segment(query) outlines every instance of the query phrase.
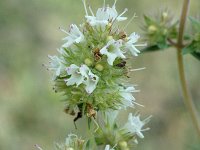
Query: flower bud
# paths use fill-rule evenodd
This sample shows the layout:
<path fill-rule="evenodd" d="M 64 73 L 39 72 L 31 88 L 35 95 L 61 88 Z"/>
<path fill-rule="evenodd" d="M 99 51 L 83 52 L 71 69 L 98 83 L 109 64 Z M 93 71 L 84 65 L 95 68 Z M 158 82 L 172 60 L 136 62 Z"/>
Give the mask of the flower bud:
<path fill-rule="evenodd" d="M 109 23 L 107 25 L 108 28 L 112 27 L 112 25 L 113 24 Z"/>
<path fill-rule="evenodd" d="M 164 35 L 166 35 L 168 31 L 167 29 L 164 29 L 163 32 Z"/>
<path fill-rule="evenodd" d="M 162 15 L 163 22 L 164 20 L 165 22 L 168 18 L 168 13 L 167 12 L 163 12 Z"/>
<path fill-rule="evenodd" d="M 112 36 L 108 36 L 107 39 L 107 41 L 109 41 L 113 39 L 113 37 Z"/>
<path fill-rule="evenodd" d="M 104 67 L 100 64 L 96 64 L 95 68 L 99 71 L 103 71 Z"/>
<path fill-rule="evenodd" d="M 125 150 L 129 147 L 127 147 L 128 145 L 126 141 L 121 141 L 120 143 L 119 141 L 119 145 L 121 149 Z"/>
<path fill-rule="evenodd" d="M 88 58 L 87 57 L 84 61 L 84 63 L 88 66 L 92 66 L 93 64 L 93 62 Z"/>
<path fill-rule="evenodd" d="M 149 34 L 153 34 L 157 31 L 157 27 L 154 25 L 150 25 L 148 28 L 148 32 Z"/>

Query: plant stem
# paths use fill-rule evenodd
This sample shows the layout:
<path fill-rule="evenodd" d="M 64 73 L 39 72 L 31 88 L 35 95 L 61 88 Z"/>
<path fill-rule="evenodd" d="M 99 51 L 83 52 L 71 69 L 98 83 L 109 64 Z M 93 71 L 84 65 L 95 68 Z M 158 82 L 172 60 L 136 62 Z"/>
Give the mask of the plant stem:
<path fill-rule="evenodd" d="M 183 58 L 182 53 L 183 44 L 183 40 L 185 24 L 189 8 L 190 2 L 190 0 L 184 0 L 184 2 L 182 10 L 181 18 L 179 28 L 179 33 L 178 40 L 176 48 L 177 48 L 177 56 L 178 66 L 179 74 L 181 85 L 182 90 L 185 104 L 190 114 L 194 125 L 200 137 L 200 124 L 198 119 L 198 115 L 191 97 L 189 93 L 189 92 L 186 81 L 185 75 Z"/>

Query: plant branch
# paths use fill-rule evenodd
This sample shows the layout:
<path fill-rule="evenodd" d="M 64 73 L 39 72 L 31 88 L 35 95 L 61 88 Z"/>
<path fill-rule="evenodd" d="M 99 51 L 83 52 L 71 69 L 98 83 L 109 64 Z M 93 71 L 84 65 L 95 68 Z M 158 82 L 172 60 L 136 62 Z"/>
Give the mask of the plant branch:
<path fill-rule="evenodd" d="M 200 124 L 198 119 L 198 115 L 195 107 L 189 92 L 186 81 L 185 75 L 183 58 L 182 53 L 183 44 L 183 40 L 185 25 L 188 12 L 190 3 L 190 0 L 184 0 L 184 2 L 182 10 L 181 18 L 179 27 L 179 31 L 177 47 L 177 56 L 178 66 L 179 76 L 181 84 L 181 87 L 183 94 L 185 104 L 191 116 L 193 123 L 195 127 L 198 132 L 198 133 L 200 137 Z"/>

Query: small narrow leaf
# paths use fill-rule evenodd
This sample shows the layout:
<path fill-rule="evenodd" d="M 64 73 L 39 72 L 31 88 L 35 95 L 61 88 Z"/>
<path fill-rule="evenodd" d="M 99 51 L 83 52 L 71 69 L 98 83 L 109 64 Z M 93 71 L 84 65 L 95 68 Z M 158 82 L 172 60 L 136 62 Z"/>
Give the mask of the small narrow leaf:
<path fill-rule="evenodd" d="M 200 61 L 200 53 L 196 52 L 192 52 L 194 53 L 191 53 L 194 57 Z"/>
<path fill-rule="evenodd" d="M 199 21 L 196 19 L 192 17 L 189 17 L 190 20 L 193 26 L 196 30 L 200 30 L 200 21 Z"/>
<path fill-rule="evenodd" d="M 153 52 L 165 49 L 169 47 L 170 46 L 168 46 L 161 48 L 160 46 L 154 45 L 152 46 L 150 46 L 145 48 L 141 50 L 142 54 L 144 52 Z"/>
<path fill-rule="evenodd" d="M 185 54 L 193 53 L 195 50 L 193 46 L 194 45 L 190 45 L 186 47 L 182 50 L 182 55 L 187 55 Z"/>

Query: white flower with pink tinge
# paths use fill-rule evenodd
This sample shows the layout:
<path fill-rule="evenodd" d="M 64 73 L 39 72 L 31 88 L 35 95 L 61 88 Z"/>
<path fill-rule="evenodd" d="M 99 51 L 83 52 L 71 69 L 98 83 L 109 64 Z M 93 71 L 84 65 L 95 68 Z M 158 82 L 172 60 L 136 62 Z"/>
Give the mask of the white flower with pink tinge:
<path fill-rule="evenodd" d="M 76 43 L 79 43 L 83 41 L 84 41 L 84 36 L 83 34 L 75 24 L 71 24 L 70 27 L 70 28 L 69 32 L 68 32 L 63 29 L 60 30 L 62 31 L 68 35 L 68 36 L 62 39 L 66 41 L 67 42 L 63 45 L 61 46 L 66 48 L 70 47 L 72 44 Z"/>
<path fill-rule="evenodd" d="M 117 57 L 120 58 L 126 58 L 120 48 L 121 48 L 122 44 L 122 40 L 115 41 L 114 39 L 113 39 L 109 41 L 106 46 L 101 49 L 100 52 L 102 54 L 107 56 L 107 60 L 109 65 L 113 65 L 113 63 Z"/>
<path fill-rule="evenodd" d="M 64 66 L 64 60 L 63 59 L 58 57 L 59 56 L 53 56 L 49 55 L 47 56 L 51 59 L 50 63 L 50 67 L 49 65 L 48 70 L 55 71 L 55 73 L 53 77 L 53 79 L 54 79 L 59 76 L 60 76 L 62 72 L 63 72 L 65 67 Z"/>
<path fill-rule="evenodd" d="M 86 18 L 88 23 L 92 26 L 98 26 L 96 27 L 100 26 L 103 30 L 104 29 L 106 28 L 104 27 L 110 23 L 113 23 L 115 21 L 119 21 L 117 22 L 123 21 L 127 19 L 127 17 L 123 17 L 123 16 L 127 11 L 127 9 L 126 9 L 120 14 L 119 15 L 116 9 L 116 0 L 115 1 L 115 2 L 112 7 L 108 7 L 110 6 L 108 4 L 106 7 L 105 2 L 104 0 L 104 4 L 103 7 L 98 9 L 96 13 L 96 17 L 94 14 L 90 7 L 89 6 L 89 10 L 91 14 L 92 15 L 89 15 L 86 5 L 85 0 L 82 0 L 83 2 L 86 14 Z"/>
<path fill-rule="evenodd" d="M 84 84 L 85 85 L 85 89 L 87 93 L 91 94 L 96 88 L 97 84 L 99 80 L 99 77 L 92 73 L 90 69 L 85 65 L 81 65 L 80 67 L 74 64 L 73 64 L 71 65 L 69 66 L 71 67 L 67 67 L 66 70 L 67 74 L 72 76 L 70 78 L 66 79 L 65 80 L 67 86 L 76 85 L 77 87 L 81 84 Z"/>
<path fill-rule="evenodd" d="M 130 51 L 133 56 L 138 56 L 138 52 L 139 53 L 141 52 L 135 47 L 140 46 L 146 46 L 146 44 L 136 44 L 135 45 L 136 41 L 137 43 L 140 37 L 137 33 L 133 32 L 135 33 L 133 33 L 126 39 L 128 40 L 125 44 L 125 48 Z"/>

